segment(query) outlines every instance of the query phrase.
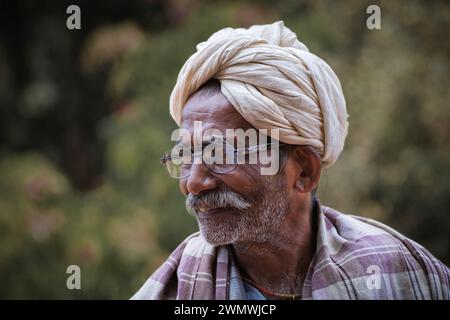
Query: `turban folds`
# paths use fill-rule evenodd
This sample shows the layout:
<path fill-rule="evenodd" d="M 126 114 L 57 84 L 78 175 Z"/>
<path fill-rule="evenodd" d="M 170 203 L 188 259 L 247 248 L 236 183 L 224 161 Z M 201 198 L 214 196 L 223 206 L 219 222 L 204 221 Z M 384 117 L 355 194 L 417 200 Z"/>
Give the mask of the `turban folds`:
<path fill-rule="evenodd" d="M 279 129 L 279 141 L 296 145 L 309 145 L 315 148 L 319 153 L 325 168 L 334 164 L 343 148 L 348 128 L 346 105 L 340 82 L 336 75 L 327 63 L 315 55 L 309 52 L 307 47 L 297 39 L 296 35 L 281 21 L 272 24 L 252 26 L 248 29 L 225 28 L 213 34 L 208 40 L 197 45 L 197 51 L 186 62 L 180 72 L 170 98 L 170 112 L 176 123 L 180 126 L 182 109 L 191 95 L 212 77 L 221 82 L 221 91 L 244 119 L 258 129 Z"/>

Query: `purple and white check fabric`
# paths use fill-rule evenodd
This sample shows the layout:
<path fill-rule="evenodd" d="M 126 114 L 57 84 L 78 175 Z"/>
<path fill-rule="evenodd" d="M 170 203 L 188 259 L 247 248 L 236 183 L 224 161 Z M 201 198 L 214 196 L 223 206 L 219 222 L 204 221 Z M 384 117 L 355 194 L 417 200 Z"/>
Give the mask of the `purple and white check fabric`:
<path fill-rule="evenodd" d="M 450 299 L 450 270 L 420 245 L 381 223 L 365 218 L 343 214 L 333 209 L 317 204 L 316 215 L 318 222 L 316 250 L 307 272 L 302 293 L 302 299 Z M 247 299 L 239 270 L 235 264 L 230 246 L 214 246 L 206 242 L 198 232 L 193 234 L 183 241 L 131 299 L 232 299 Z M 374 274 L 367 270 L 377 270 L 378 285 L 370 285 Z"/>

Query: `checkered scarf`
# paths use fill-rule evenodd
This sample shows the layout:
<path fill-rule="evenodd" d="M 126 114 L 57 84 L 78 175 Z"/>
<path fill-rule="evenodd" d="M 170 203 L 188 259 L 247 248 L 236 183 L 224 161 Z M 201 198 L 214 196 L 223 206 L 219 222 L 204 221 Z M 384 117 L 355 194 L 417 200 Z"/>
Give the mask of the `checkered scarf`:
<path fill-rule="evenodd" d="M 378 222 L 369 219 L 343 214 L 317 203 L 315 207 L 317 211 L 318 227 L 316 251 L 307 272 L 302 292 L 302 299 L 450 299 L 450 270 L 421 246 L 390 228 Z M 247 299 L 240 273 L 234 260 L 230 246 L 214 246 L 206 242 L 198 232 L 186 238 L 157 270 L 131 299 Z M 379 281 L 373 282 L 375 275 Z"/>

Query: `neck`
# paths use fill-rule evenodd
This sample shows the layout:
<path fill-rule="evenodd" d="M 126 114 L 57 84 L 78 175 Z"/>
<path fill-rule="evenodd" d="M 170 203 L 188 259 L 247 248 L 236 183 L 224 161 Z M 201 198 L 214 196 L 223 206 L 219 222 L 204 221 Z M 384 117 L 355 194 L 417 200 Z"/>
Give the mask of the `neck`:
<path fill-rule="evenodd" d="M 234 255 L 243 275 L 255 283 L 273 292 L 291 294 L 296 293 L 300 293 L 303 286 L 303 281 L 314 253 L 315 247 L 315 227 L 312 213 L 312 209 L 310 205 L 304 208 L 293 208 L 291 209 L 279 230 L 273 230 L 272 233 L 265 242 L 251 241 L 238 241 L 232 245 Z"/>

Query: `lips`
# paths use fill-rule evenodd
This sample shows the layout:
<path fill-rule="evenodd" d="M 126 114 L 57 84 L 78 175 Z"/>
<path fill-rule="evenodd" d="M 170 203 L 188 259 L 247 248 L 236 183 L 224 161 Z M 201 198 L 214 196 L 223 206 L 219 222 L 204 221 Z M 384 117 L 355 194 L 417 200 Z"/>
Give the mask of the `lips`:
<path fill-rule="evenodd" d="M 220 209 L 219 207 L 214 207 L 208 206 L 201 204 L 199 205 L 198 205 L 196 209 L 200 212 L 204 212 L 213 210 Z"/>
<path fill-rule="evenodd" d="M 217 207 L 197 206 L 196 211 L 197 214 L 199 218 L 203 218 L 210 217 L 225 211 L 231 209 L 229 208 Z"/>

